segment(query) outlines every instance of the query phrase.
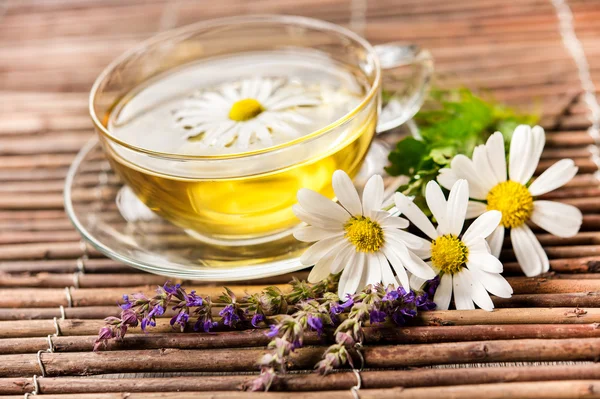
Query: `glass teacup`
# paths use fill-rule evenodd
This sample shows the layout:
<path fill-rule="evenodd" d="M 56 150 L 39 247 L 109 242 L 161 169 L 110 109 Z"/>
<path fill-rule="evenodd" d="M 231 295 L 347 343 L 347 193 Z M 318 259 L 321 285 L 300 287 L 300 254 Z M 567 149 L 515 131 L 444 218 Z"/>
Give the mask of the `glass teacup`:
<path fill-rule="evenodd" d="M 358 173 L 375 134 L 398 126 L 414 115 L 422 103 L 433 67 L 428 53 L 413 46 L 390 44 L 375 47 L 345 28 L 318 20 L 286 16 L 247 16 L 206 21 L 159 35 L 120 57 L 99 76 L 91 91 L 90 111 L 102 144 L 113 168 L 144 204 L 157 214 L 204 240 L 225 245 L 241 245 L 269 241 L 288 234 L 300 223 L 292 211 L 299 188 L 309 188 L 333 199 L 331 179 L 335 170 L 342 169 L 352 177 Z M 289 105 L 290 113 L 268 115 L 261 101 L 280 109 Z M 383 84 L 387 91 L 381 115 Z M 299 125 L 305 130 L 298 135 Z"/>

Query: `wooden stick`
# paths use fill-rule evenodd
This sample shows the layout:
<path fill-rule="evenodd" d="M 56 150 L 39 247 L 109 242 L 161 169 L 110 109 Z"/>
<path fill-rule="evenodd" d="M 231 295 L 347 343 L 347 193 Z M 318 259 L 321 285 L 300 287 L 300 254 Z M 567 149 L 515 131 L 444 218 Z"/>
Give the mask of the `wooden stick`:
<path fill-rule="evenodd" d="M 426 387 L 536 381 L 548 381 L 600 379 L 600 365 L 576 365 L 460 368 L 366 371 L 360 372 L 363 389 L 376 389 L 398 387 Z M 48 377 L 38 379 L 41 394 L 128 392 L 152 392 L 219 391 L 243 390 L 257 375 L 231 375 L 222 376 L 147 378 L 127 378 L 109 379 L 110 383 L 105 379 L 78 377 L 66 377 L 58 378 Z M 349 372 L 341 372 L 322 376 L 313 373 L 307 374 L 289 374 L 279 376 L 270 391 L 314 391 L 347 390 L 356 385 L 356 376 Z M 0 393 L 17 395 L 34 391 L 32 378 L 2 378 L 0 382 Z"/>
<path fill-rule="evenodd" d="M 409 352 L 404 346 L 365 346 L 362 350 L 366 368 L 393 368 L 448 364 L 537 361 L 576 361 L 593 360 L 600 356 L 600 338 L 576 339 L 534 339 L 485 341 L 412 345 Z M 266 352 L 262 349 L 237 349 L 187 350 L 166 349 L 164 350 L 143 350 L 99 352 L 61 353 L 40 353 L 47 376 L 74 375 L 87 375 L 103 373 L 150 372 L 181 372 L 185 371 L 208 372 L 216 371 L 225 372 L 254 371 L 257 360 Z M 20 354 L 18 355 L 2 355 L 0 365 L 0 377 L 15 377 L 40 373 L 36 354 Z M 310 369 L 320 360 L 325 348 L 321 347 L 305 347 L 298 350 L 290 361 L 290 369 Z"/>
<path fill-rule="evenodd" d="M 80 242 L 36 243 L 9 245 L 0 247 L 0 260 L 44 259 L 71 258 L 81 257 L 84 254 Z M 88 248 L 87 254 L 91 256 L 100 256 L 99 252 L 92 248 Z"/>
<path fill-rule="evenodd" d="M 452 326 L 468 325 L 523 324 L 581 324 L 600 323 L 600 308 L 500 308 L 490 312 L 478 310 L 459 311 L 455 310 L 441 311 L 424 311 L 411 321 L 411 325 Z M 11 321 L 0 321 L 0 338 L 37 337 L 44 337 L 56 333 L 56 327 L 53 320 L 33 320 Z M 102 320 L 67 320 L 57 320 L 61 334 L 66 336 L 83 335 L 95 335 L 104 324 Z M 152 328 L 152 333 L 174 333 L 168 319 L 157 319 L 157 326 Z M 142 333 L 138 327 L 129 330 L 128 334 Z M 188 327 L 191 332 L 192 323 Z"/>
<path fill-rule="evenodd" d="M 376 326 L 364 328 L 366 344 L 417 344 L 518 339 L 534 339 L 592 338 L 600 336 L 600 330 L 596 324 L 517 324 L 513 325 L 418 326 Z M 169 333 L 157 333 L 153 330 L 147 334 L 129 334 L 121 341 L 110 341 L 106 350 L 160 349 L 164 348 L 187 349 L 200 349 L 266 346 L 270 340 L 265 334 L 265 329 L 254 329 L 242 331 L 223 331 L 209 334 L 192 332 L 179 333 L 177 329 L 171 329 Z M 0 354 L 30 353 L 48 349 L 49 343 L 47 337 L 21 337 L 0 339 Z M 91 351 L 97 335 L 87 336 L 55 336 L 51 337 L 55 352 L 84 352 Z M 321 345 L 333 342 L 332 330 L 328 329 L 322 338 L 312 332 L 305 332 L 304 345 Z"/>
<path fill-rule="evenodd" d="M 534 279 L 522 277 L 508 277 L 515 294 L 550 293 L 570 293 L 594 291 L 600 291 L 600 279 L 581 280 L 580 281 L 546 277 Z M 41 289 L 30 288 L 19 290 L 20 295 L 15 295 L 15 291 L 11 289 L 0 289 L 0 307 L 46 307 L 69 306 L 64 289 Z M 153 295 L 155 288 L 146 286 L 131 286 L 126 289 L 120 288 L 107 288 L 103 289 L 91 288 L 74 288 L 70 290 L 73 306 L 97 306 L 112 305 L 124 294 L 142 292 L 148 295 Z M 254 282 L 256 285 L 229 285 L 239 297 L 246 293 L 258 293 L 265 287 L 261 283 L 268 283 L 277 282 L 276 286 L 286 293 L 290 289 L 290 285 L 280 283 L 284 281 L 289 281 L 290 275 L 285 275 Z M 187 290 L 196 290 L 203 295 L 218 297 L 224 290 L 219 286 L 191 284 L 186 284 Z M 90 275 L 90 281 L 102 279 L 102 276 L 96 276 Z M 132 274 L 129 278 L 134 282 L 139 278 L 137 274 Z M 155 278 L 158 283 L 163 282 L 167 279 Z M 305 272 L 297 275 L 301 277 L 305 276 Z"/>
<path fill-rule="evenodd" d="M 600 271 L 600 257 L 596 256 L 591 256 L 591 257 L 560 259 L 554 259 L 550 260 L 550 267 L 552 271 L 563 273 L 594 273 Z M 514 262 L 503 263 L 505 273 L 514 273 L 523 274 L 521 267 L 518 263 Z"/>
<path fill-rule="evenodd" d="M 449 387 L 400 388 L 378 389 L 360 389 L 360 397 L 364 399 L 409 399 L 437 397 L 459 399 L 470 399 L 484 396 L 487 399 L 523 398 L 538 399 L 557 399 L 581 397 L 598 398 L 600 395 L 595 394 L 600 388 L 600 383 L 594 380 L 569 381 L 519 382 L 508 384 L 464 385 Z M 273 392 L 198 392 L 194 391 L 178 392 L 166 392 L 162 391 L 158 392 L 127 393 L 127 397 L 131 399 L 231 399 L 254 398 L 287 399 L 302 399 L 313 398 L 332 399 L 345 398 L 352 399 L 353 395 L 349 390 L 342 394 L 338 391 L 300 392 L 287 392 L 283 393 Z M 44 395 L 48 399 L 122 399 L 122 393 L 93 393 L 91 394 L 67 395 L 54 394 Z"/>
<path fill-rule="evenodd" d="M 0 307 L 47 307 L 68 306 L 69 304 L 64 289 L 0 289 Z M 74 288 L 70 289 L 70 293 L 73 306 L 77 307 L 82 306 L 99 306 L 115 304 L 124 294 L 142 292 L 149 296 L 155 295 L 156 287 L 142 286 L 126 288 L 125 292 L 123 288 L 86 288 L 78 289 Z M 189 285 L 185 287 L 189 290 L 195 290 L 204 296 L 209 296 L 216 298 L 224 292 L 222 286 L 206 285 Z M 260 293 L 264 289 L 264 285 L 234 285 L 232 284 L 228 287 L 233 290 L 239 298 L 247 294 Z M 289 284 L 272 284 L 287 293 L 291 288 Z M 18 296 L 14 294 L 18 292 Z"/>
<path fill-rule="evenodd" d="M 511 298 L 493 298 L 494 305 L 498 308 L 517 308 L 540 307 L 600 307 L 600 293 L 596 292 L 587 292 L 589 293 L 539 294 L 513 295 Z"/>
<path fill-rule="evenodd" d="M 0 270 L 6 273 L 72 273 L 80 270 L 77 259 L 57 259 L 55 260 L 12 261 L 10 262 L 0 262 Z M 85 272 L 96 273 L 116 273 L 120 272 L 133 273 L 144 273 L 135 269 L 108 258 L 91 258 L 84 261 L 84 268 Z"/>
<path fill-rule="evenodd" d="M 582 280 L 563 280 L 550 276 L 536 278 L 516 277 L 507 277 L 507 281 L 512 285 L 514 294 L 544 294 L 567 293 L 580 293 L 600 291 L 600 280 L 596 279 Z"/>

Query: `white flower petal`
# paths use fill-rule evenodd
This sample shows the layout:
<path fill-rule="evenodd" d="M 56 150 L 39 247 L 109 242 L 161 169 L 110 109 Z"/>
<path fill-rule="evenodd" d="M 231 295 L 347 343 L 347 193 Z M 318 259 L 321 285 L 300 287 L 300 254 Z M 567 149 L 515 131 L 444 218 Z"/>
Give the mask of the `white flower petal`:
<path fill-rule="evenodd" d="M 385 230 L 386 229 L 403 229 L 407 228 L 409 225 L 409 221 L 405 219 L 400 217 L 393 216 L 389 216 L 389 217 L 383 219 L 380 223 L 381 227 Z"/>
<path fill-rule="evenodd" d="M 494 305 L 488 293 L 482 283 L 478 280 L 473 277 L 469 269 L 464 269 L 462 272 L 468 274 L 471 282 L 471 298 L 476 305 L 483 309 L 487 311 L 493 311 Z"/>
<path fill-rule="evenodd" d="M 349 176 L 343 170 L 336 170 L 333 175 L 332 182 L 334 191 L 339 202 L 351 215 L 356 216 L 362 215 L 362 207 L 359 196 Z"/>
<path fill-rule="evenodd" d="M 531 221 L 545 230 L 554 235 L 561 237 L 574 237 L 578 232 L 582 223 L 582 213 L 577 207 L 570 205 L 557 202 L 540 200 L 533 202 L 534 210 L 531 216 Z"/>
<path fill-rule="evenodd" d="M 450 192 L 447 205 L 446 218 L 446 229 L 443 234 L 453 234 L 457 236 L 461 234 L 465 219 L 469 196 L 469 186 L 467 181 L 460 179 L 453 187 Z"/>
<path fill-rule="evenodd" d="M 531 156 L 533 141 L 531 129 L 528 125 L 519 125 L 515 130 L 512 136 L 510 148 L 509 161 L 509 179 L 518 182 L 522 184 L 526 184 L 528 180 L 526 175 L 531 163 L 535 163 L 537 166 L 537 160 L 533 160 Z"/>
<path fill-rule="evenodd" d="M 382 283 L 386 289 L 389 285 L 393 285 L 395 288 L 399 283 L 394 275 L 391 267 L 388 260 L 383 253 L 380 251 L 374 254 L 378 259 L 381 269 L 382 278 Z"/>
<path fill-rule="evenodd" d="M 503 273 L 503 266 L 500 260 L 491 254 L 487 253 L 477 252 L 479 253 L 469 253 L 467 265 L 469 269 L 478 268 L 481 270 L 492 273 Z"/>
<path fill-rule="evenodd" d="M 455 172 L 450 168 L 444 168 L 439 171 L 437 178 L 438 183 L 443 187 L 449 190 L 450 190 L 459 178 Z"/>
<path fill-rule="evenodd" d="M 482 188 L 488 191 L 492 189 L 496 185 L 500 182 L 496 176 L 488 159 L 487 153 L 485 145 L 479 145 L 474 149 L 473 156 L 473 163 L 476 171 L 481 180 Z"/>
<path fill-rule="evenodd" d="M 365 253 L 361 252 L 354 252 L 349 261 L 340 278 L 338 290 L 338 295 L 340 298 L 344 297 L 348 294 L 353 294 L 356 292 L 361 279 L 366 260 Z"/>
<path fill-rule="evenodd" d="M 423 289 L 424 284 L 429 280 L 423 279 L 413 274 L 411 274 L 410 279 L 410 288 L 416 291 Z"/>
<path fill-rule="evenodd" d="M 314 265 L 320 259 L 327 254 L 331 250 L 333 246 L 341 245 L 347 241 L 343 237 L 343 232 L 341 232 L 336 236 L 324 239 L 314 244 L 305 251 L 300 258 L 301 263 L 304 265 Z"/>
<path fill-rule="evenodd" d="M 429 247 L 432 245 L 429 241 L 422 239 L 422 238 L 402 230 L 392 229 L 394 230 L 389 230 L 385 229 L 384 232 L 384 237 L 386 241 L 391 242 L 395 242 L 400 243 L 403 247 L 405 246 L 412 249 L 421 249 L 425 247 Z"/>
<path fill-rule="evenodd" d="M 363 288 L 368 285 L 372 285 L 379 284 L 382 279 L 382 272 L 380 263 L 378 257 L 376 253 L 372 253 L 370 254 L 366 254 L 366 262 L 365 266 L 367 270 L 362 273 L 366 275 L 366 280 L 364 286 L 358 288 L 359 290 Z"/>
<path fill-rule="evenodd" d="M 538 196 L 549 192 L 561 187 L 572 179 L 577 174 L 578 168 L 572 159 L 562 159 L 554 164 L 546 170 L 537 178 L 532 183 L 529 188 L 531 195 Z"/>
<path fill-rule="evenodd" d="M 336 274 L 342 271 L 344 267 L 349 263 L 349 259 L 354 252 L 356 252 L 353 245 L 346 242 L 344 246 L 339 249 L 337 254 L 330 266 L 331 274 Z"/>
<path fill-rule="evenodd" d="M 308 224 L 322 229 L 331 230 L 338 230 L 342 231 L 342 225 L 338 221 L 328 218 L 321 217 L 310 213 L 303 209 L 299 204 L 292 205 L 292 210 L 296 217 L 302 221 Z"/>
<path fill-rule="evenodd" d="M 427 217 L 413 201 L 401 193 L 396 193 L 394 196 L 394 202 L 399 211 L 407 217 L 415 226 L 432 239 L 435 239 L 438 235 L 436 229 Z"/>
<path fill-rule="evenodd" d="M 438 223 L 438 231 L 446 231 L 445 224 L 447 206 L 447 202 L 445 197 L 439 185 L 434 181 L 429 181 L 426 187 L 426 200 L 428 207 L 437 221 Z"/>
<path fill-rule="evenodd" d="M 507 175 L 506 160 L 504 138 L 501 132 L 496 132 L 491 135 L 486 144 L 486 150 L 488 158 L 494 174 L 498 182 L 503 182 L 507 180 Z"/>
<path fill-rule="evenodd" d="M 506 298 L 510 298 L 513 292 L 512 288 L 503 276 L 497 273 L 491 273 L 477 269 L 478 268 L 472 268 L 471 273 L 472 279 L 480 282 L 485 288 L 490 293 L 499 297 Z"/>
<path fill-rule="evenodd" d="M 485 203 L 473 201 L 469 201 L 468 204 L 467 208 L 466 219 L 472 219 L 477 217 L 487 211 L 487 208 Z"/>
<path fill-rule="evenodd" d="M 330 267 L 338 252 L 337 248 L 333 248 L 331 250 L 320 259 L 319 259 L 313 267 L 307 279 L 309 283 L 316 283 L 321 281 L 328 277 L 331 273 Z"/>
<path fill-rule="evenodd" d="M 544 129 L 539 126 L 534 126 L 531 130 L 531 147 L 529 155 L 529 162 L 526 163 L 526 167 L 524 171 L 522 185 L 529 181 L 532 177 L 538 165 L 545 143 L 545 134 Z"/>
<path fill-rule="evenodd" d="M 470 198 L 482 200 L 486 199 L 488 192 L 485 188 L 488 184 L 484 181 L 482 181 L 471 159 L 461 154 L 457 154 L 451 162 L 451 167 L 459 179 L 464 179 L 468 181 L 470 190 L 469 192 Z"/>
<path fill-rule="evenodd" d="M 500 224 L 492 233 L 487 239 L 490 248 L 490 252 L 496 257 L 499 258 L 500 256 L 504 240 L 505 230 L 504 226 Z"/>
<path fill-rule="evenodd" d="M 474 303 L 471 298 L 471 287 L 472 289 L 471 274 L 465 273 L 464 269 L 459 272 L 453 275 L 453 289 L 455 305 L 457 310 L 468 310 L 475 309 Z"/>
<path fill-rule="evenodd" d="M 469 253 L 470 254 L 481 253 L 486 254 L 490 254 L 491 252 L 490 248 L 486 240 L 482 238 L 476 238 L 472 240 L 468 247 Z"/>
<path fill-rule="evenodd" d="M 342 225 L 350 219 L 350 215 L 340 206 L 324 196 L 312 190 L 301 188 L 297 194 L 298 201 L 302 208 L 308 212 L 319 216 L 338 221 Z"/>
<path fill-rule="evenodd" d="M 437 274 L 429 265 L 420 258 L 414 254 L 407 250 L 407 248 L 399 245 L 390 244 L 392 245 L 385 244 L 388 246 L 388 251 L 386 253 L 393 251 L 400 259 L 405 268 L 413 274 L 424 279 L 428 280 L 434 278 Z"/>
<path fill-rule="evenodd" d="M 511 229 L 510 234 L 512 245 L 518 262 L 526 276 L 531 277 L 536 276 L 548 270 L 549 270 L 549 262 L 547 256 L 536 237 L 528 226 L 525 224 L 519 227 Z"/>
<path fill-rule="evenodd" d="M 448 310 L 452 294 L 452 275 L 445 272 L 441 277 L 440 283 L 435 293 L 433 301 L 437 305 L 436 308 L 438 310 Z"/>
<path fill-rule="evenodd" d="M 363 215 L 370 217 L 372 211 L 380 211 L 382 207 L 382 204 L 384 196 L 384 183 L 382 177 L 379 175 L 373 175 L 367 182 L 363 191 L 362 202 Z"/>
<path fill-rule="evenodd" d="M 493 210 L 486 212 L 477 218 L 469 227 L 464 234 L 462 239 L 464 243 L 468 246 L 473 239 L 478 238 L 485 238 L 489 236 L 498 226 L 500 222 L 502 217 L 502 213 L 498 211 Z"/>
<path fill-rule="evenodd" d="M 298 240 L 304 242 L 314 242 L 322 240 L 328 238 L 340 235 L 341 231 L 340 229 L 332 230 L 327 230 L 312 226 L 305 226 L 293 232 L 293 236 Z"/>
<path fill-rule="evenodd" d="M 383 253 L 386 257 L 396 273 L 401 285 L 405 288 L 410 286 L 409 279 L 407 274 L 403 263 L 401 259 L 398 255 L 398 252 L 400 252 L 397 247 L 391 247 L 386 244 L 382 249 Z"/>

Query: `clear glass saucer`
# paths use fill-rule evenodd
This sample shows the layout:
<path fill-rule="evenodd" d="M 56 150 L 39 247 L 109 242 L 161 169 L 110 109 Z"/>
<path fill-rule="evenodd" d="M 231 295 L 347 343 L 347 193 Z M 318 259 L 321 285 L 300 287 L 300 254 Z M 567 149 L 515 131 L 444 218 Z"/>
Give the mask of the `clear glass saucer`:
<path fill-rule="evenodd" d="M 64 194 L 66 213 L 83 238 L 99 251 L 109 257 L 133 267 L 152 273 L 180 279 L 211 281 L 236 281 L 263 278 L 287 273 L 306 268 L 299 262 L 299 256 L 309 244 L 298 242 L 291 234 L 277 238 L 269 242 L 235 247 L 218 245 L 190 235 L 185 229 L 176 226 L 152 213 L 134 196 L 126 196 L 129 205 L 126 213 L 122 206 L 117 206 L 117 198 L 122 202 L 127 192 L 117 175 L 113 173 L 96 137 L 83 147 L 73 162 L 66 178 Z M 383 169 L 387 163 L 387 156 L 393 146 L 406 132 L 406 127 L 377 137 L 373 142 L 362 168 L 354 182 L 359 190 L 373 173 L 385 175 Z M 397 187 L 403 183 L 402 178 L 384 177 L 387 198 L 391 198 Z M 267 252 L 275 255 L 263 260 L 260 254 Z M 138 214 L 136 218 L 130 217 L 131 209 Z"/>

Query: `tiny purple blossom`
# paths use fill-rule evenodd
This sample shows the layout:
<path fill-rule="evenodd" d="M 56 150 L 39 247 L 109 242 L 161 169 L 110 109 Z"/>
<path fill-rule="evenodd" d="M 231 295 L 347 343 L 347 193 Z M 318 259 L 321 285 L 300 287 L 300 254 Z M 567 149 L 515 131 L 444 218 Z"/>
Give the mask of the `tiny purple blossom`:
<path fill-rule="evenodd" d="M 160 316 L 164 314 L 164 308 L 160 305 L 157 304 L 148 314 L 145 318 L 142 319 L 141 324 L 141 328 L 144 332 L 148 325 L 155 327 L 156 325 L 155 317 Z"/>
<path fill-rule="evenodd" d="M 219 314 L 222 318 L 223 322 L 223 324 L 228 326 L 230 327 L 234 327 L 240 320 L 240 318 L 237 312 L 234 304 L 230 304 L 226 306 L 219 312 Z"/>
<path fill-rule="evenodd" d="M 349 296 L 348 296 L 346 301 L 333 305 L 330 310 L 332 314 L 337 315 L 344 312 L 346 309 L 351 307 L 355 304 L 354 303 L 353 299 Z"/>
<path fill-rule="evenodd" d="M 130 300 L 128 295 L 123 295 L 122 299 L 126 302 L 118 305 L 124 310 L 129 309 L 133 306 L 133 304 Z"/>
<path fill-rule="evenodd" d="M 376 324 L 385 322 L 387 316 L 385 312 L 377 309 L 373 309 L 370 313 L 370 323 L 372 324 Z"/>
<path fill-rule="evenodd" d="M 280 326 L 273 324 L 269 326 L 269 331 L 266 333 L 267 337 L 272 338 L 276 337 L 279 333 Z"/>
<path fill-rule="evenodd" d="M 256 328 L 258 328 L 260 323 L 264 321 L 265 318 L 264 315 L 260 314 L 261 313 L 257 313 L 252 317 L 251 322 L 252 326 Z"/>
<path fill-rule="evenodd" d="M 185 295 L 186 305 L 186 306 L 191 307 L 197 307 L 202 306 L 203 302 L 202 298 L 196 294 L 196 291 L 191 291 L 190 294 Z"/>
<path fill-rule="evenodd" d="M 323 323 L 321 319 L 321 318 L 311 315 L 309 315 L 307 321 L 308 326 L 310 326 L 313 330 L 317 332 L 320 337 L 323 333 Z"/>
<path fill-rule="evenodd" d="M 203 323 L 203 331 L 206 332 L 210 332 L 211 329 L 215 328 L 218 324 L 218 323 L 211 320 L 208 320 Z"/>
<path fill-rule="evenodd" d="M 137 314 L 131 309 L 126 309 L 121 312 L 121 319 L 124 324 L 134 327 L 138 325 L 138 321 Z"/>
<path fill-rule="evenodd" d="M 172 327 L 176 324 L 181 325 L 179 326 L 185 327 L 189 319 L 189 315 L 187 312 L 181 311 L 176 315 L 171 318 L 170 323 Z"/>
<path fill-rule="evenodd" d="M 181 286 L 180 284 L 170 285 L 170 281 L 168 281 L 163 285 L 163 289 L 166 293 L 171 294 L 176 294 L 178 290 L 179 290 Z"/>

